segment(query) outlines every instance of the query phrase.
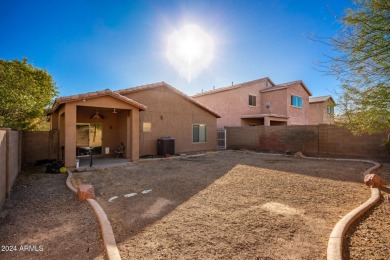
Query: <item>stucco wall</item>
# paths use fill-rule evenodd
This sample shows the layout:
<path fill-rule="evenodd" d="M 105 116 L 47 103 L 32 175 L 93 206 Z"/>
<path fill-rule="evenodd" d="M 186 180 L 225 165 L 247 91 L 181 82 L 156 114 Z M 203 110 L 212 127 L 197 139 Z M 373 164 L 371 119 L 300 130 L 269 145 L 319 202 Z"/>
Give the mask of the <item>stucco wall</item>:
<path fill-rule="evenodd" d="M 50 159 L 59 159 L 61 155 L 59 151 L 59 134 L 58 130 L 53 130 L 49 131 L 27 131 L 23 132 L 22 151 L 22 164 L 30 164 L 34 163 L 39 160 Z"/>
<path fill-rule="evenodd" d="M 10 195 L 12 187 L 18 174 L 20 173 L 21 169 L 21 148 L 21 144 L 22 134 L 18 131 L 14 131 L 10 129 L 0 129 L 0 207 L 4 204 L 4 199 Z"/>
<path fill-rule="evenodd" d="M 193 151 L 212 150 L 217 148 L 217 136 L 216 117 L 183 97 L 173 92 L 166 87 L 161 86 L 157 88 L 143 90 L 133 93 L 123 94 L 126 96 L 147 106 L 148 110 L 140 112 L 140 116 L 139 120 L 140 124 L 139 138 L 140 144 L 140 155 L 157 154 L 157 139 L 163 137 L 169 136 L 175 138 L 175 153 L 183 153 Z M 207 138 L 205 143 L 192 143 L 192 124 L 206 124 Z M 143 123 L 151 123 L 151 132 L 144 131 L 143 127 Z"/>
<path fill-rule="evenodd" d="M 301 84 L 297 83 L 293 86 L 268 91 L 260 92 L 262 89 L 266 88 L 265 80 L 256 83 L 245 85 L 241 87 L 218 92 L 218 91 L 208 94 L 193 97 L 195 99 L 211 109 L 221 115 L 221 117 L 217 122 L 218 129 L 227 126 L 241 126 L 248 125 L 249 119 L 241 120 L 241 115 L 266 114 L 270 114 L 285 115 L 290 116 L 286 124 L 293 125 L 304 125 L 309 123 L 309 94 Z M 302 98 L 302 108 L 291 106 L 291 94 Z M 256 95 L 256 107 L 252 107 L 248 105 L 248 99 L 249 95 Z M 267 108 L 267 104 L 271 104 L 269 108 Z M 255 121 L 258 123 L 261 121 Z"/>
<path fill-rule="evenodd" d="M 8 165 L 7 169 L 8 173 L 8 185 L 7 190 L 8 188 L 8 194 L 10 194 L 12 186 L 16 178 L 20 171 L 21 167 L 21 160 L 19 150 L 20 152 L 19 146 L 20 148 L 19 142 L 21 141 L 19 137 L 19 133 L 18 131 L 14 131 L 10 130 L 12 131 L 8 131 Z"/>
<path fill-rule="evenodd" d="M 334 115 L 330 114 L 328 114 L 327 107 L 329 105 L 334 105 L 329 100 L 324 102 L 320 102 L 310 103 L 310 105 L 309 124 L 315 125 L 320 124 L 333 124 L 334 122 Z"/>
<path fill-rule="evenodd" d="M 6 174 L 6 131 L 4 130 L 0 130 L 0 210 L 6 199 L 7 190 L 6 179 L 7 181 Z"/>
<path fill-rule="evenodd" d="M 306 91 L 301 84 L 297 84 L 293 87 L 289 87 L 287 90 L 286 104 L 287 106 L 287 114 L 289 117 L 288 121 L 290 126 L 291 125 L 307 125 L 309 122 L 309 109 L 310 111 L 309 102 L 309 95 Z M 291 95 L 297 96 L 302 98 L 302 108 L 299 108 L 291 105 Z"/>
<path fill-rule="evenodd" d="M 195 100 L 206 106 L 217 113 L 222 117 L 217 120 L 217 128 L 222 128 L 225 126 L 241 126 L 241 115 L 260 114 L 261 112 L 261 99 L 259 91 L 265 88 L 267 80 L 263 80 L 258 82 L 240 87 L 211 94 L 194 97 Z M 256 106 L 254 107 L 248 104 L 250 94 L 256 96 Z"/>
<path fill-rule="evenodd" d="M 320 124 L 323 120 L 323 114 L 322 110 L 323 106 L 323 102 L 318 102 L 314 103 L 310 103 L 309 108 L 310 106 L 309 117 L 309 124 L 311 125 L 315 125 Z"/>
<path fill-rule="evenodd" d="M 261 100 L 263 105 L 261 111 L 261 113 L 266 114 L 270 114 L 287 115 L 287 107 L 285 101 L 288 97 L 287 96 L 287 90 L 285 89 L 282 89 L 273 91 L 266 92 L 262 92 L 261 95 Z M 271 104 L 269 108 L 266 107 L 267 104 Z"/>

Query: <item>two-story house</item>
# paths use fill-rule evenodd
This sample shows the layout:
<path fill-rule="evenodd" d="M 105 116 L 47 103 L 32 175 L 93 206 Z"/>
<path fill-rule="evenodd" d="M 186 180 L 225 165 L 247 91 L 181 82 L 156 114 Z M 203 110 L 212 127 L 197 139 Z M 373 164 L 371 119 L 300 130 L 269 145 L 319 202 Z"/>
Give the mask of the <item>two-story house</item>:
<path fill-rule="evenodd" d="M 310 109 L 320 109 L 322 114 L 323 107 L 319 106 L 310 106 L 309 98 L 312 94 L 307 87 L 301 80 L 282 84 L 276 84 L 267 77 L 260 79 L 238 84 L 201 93 L 194 95 L 193 98 L 202 104 L 217 112 L 222 117 L 217 120 L 217 127 L 222 128 L 226 126 L 250 126 L 263 125 L 267 126 L 280 125 L 307 125 L 315 121 L 315 124 L 328 123 L 328 121 L 321 123 L 317 115 L 321 112 L 310 113 Z M 316 116 L 316 120 L 311 120 L 310 116 Z"/>
<path fill-rule="evenodd" d="M 333 124 L 334 122 L 334 108 L 336 104 L 332 97 L 330 96 L 322 96 L 318 97 L 310 97 L 309 100 L 310 111 L 309 114 L 309 124 L 313 125 L 322 124 Z"/>

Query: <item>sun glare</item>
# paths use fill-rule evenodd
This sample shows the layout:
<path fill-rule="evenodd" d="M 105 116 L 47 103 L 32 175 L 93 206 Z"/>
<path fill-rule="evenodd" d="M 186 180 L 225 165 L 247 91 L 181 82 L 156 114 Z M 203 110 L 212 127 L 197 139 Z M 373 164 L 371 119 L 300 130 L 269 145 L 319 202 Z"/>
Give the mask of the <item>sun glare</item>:
<path fill-rule="evenodd" d="M 168 39 L 166 55 L 171 64 L 179 73 L 183 77 L 189 82 L 209 66 L 213 58 L 213 54 L 214 44 L 212 38 L 197 25 L 190 24 L 183 26 L 180 30 L 172 32 Z"/>

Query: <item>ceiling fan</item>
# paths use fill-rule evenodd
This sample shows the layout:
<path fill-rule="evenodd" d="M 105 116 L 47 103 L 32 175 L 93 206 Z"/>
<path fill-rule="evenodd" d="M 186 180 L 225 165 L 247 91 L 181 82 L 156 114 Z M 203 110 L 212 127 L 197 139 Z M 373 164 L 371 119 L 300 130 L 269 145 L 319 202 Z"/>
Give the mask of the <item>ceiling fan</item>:
<path fill-rule="evenodd" d="M 93 115 L 91 115 L 90 119 L 104 119 L 104 116 L 103 115 L 99 113 L 98 109 L 97 108 L 96 111 Z"/>

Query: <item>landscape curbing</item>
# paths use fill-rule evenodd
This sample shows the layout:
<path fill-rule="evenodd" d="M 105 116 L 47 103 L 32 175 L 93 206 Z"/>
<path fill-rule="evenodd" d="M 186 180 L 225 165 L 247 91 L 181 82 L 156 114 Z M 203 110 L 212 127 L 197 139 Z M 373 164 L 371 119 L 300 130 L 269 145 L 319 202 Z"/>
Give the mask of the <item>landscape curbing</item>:
<path fill-rule="evenodd" d="M 380 192 L 378 188 L 371 188 L 371 198 L 361 205 L 350 212 L 346 215 L 337 223 L 332 231 L 328 241 L 327 256 L 327 260 L 343 260 L 343 245 L 345 234 L 350 225 L 365 213 L 371 208 L 379 201 L 380 197 Z"/>
<path fill-rule="evenodd" d="M 377 188 L 371 187 L 371 197 L 364 203 L 347 214 L 336 224 L 331 233 L 328 241 L 327 254 L 327 260 L 343 260 L 343 250 L 344 236 L 351 224 L 364 214 L 378 202 L 380 198 L 380 190 Z M 111 260 L 121 259 L 116 243 L 112 228 L 108 219 L 104 211 L 98 203 L 98 202 L 93 199 L 87 199 L 87 201 L 93 209 L 98 219 L 101 229 L 105 249 L 108 259 Z M 377 162 L 369 160 L 351 159 L 328 158 L 312 157 L 307 157 L 302 154 L 298 155 L 299 158 L 317 160 L 328 160 L 343 161 L 362 162 L 374 164 L 374 166 L 366 170 L 363 174 L 364 176 L 371 173 L 373 170 L 377 169 L 382 165 Z M 68 170 L 68 177 L 66 181 L 67 187 L 75 193 L 78 193 L 71 183 L 72 173 Z M 172 159 L 176 157 L 169 157 L 171 158 L 165 158 L 145 159 L 141 161 L 168 159 Z M 197 155 L 190 155 L 185 157 L 197 157 L 205 154 L 199 154 Z M 269 155 L 268 153 L 258 153 Z M 270 154 L 273 155 L 282 155 L 280 154 Z"/>
<path fill-rule="evenodd" d="M 105 212 L 101 207 L 96 200 L 92 199 L 87 199 L 87 201 L 92 208 L 98 220 L 101 230 L 105 252 L 106 252 L 106 256 L 108 260 L 121 260 L 120 254 L 116 243 L 114 234 L 110 223 Z M 71 182 L 72 172 L 68 170 L 68 176 L 66 182 L 67 187 L 72 191 L 77 194 L 77 190 L 74 187 Z"/>
<path fill-rule="evenodd" d="M 350 226 L 354 222 L 371 208 L 379 201 L 380 197 L 380 190 L 377 188 L 371 187 L 371 197 L 364 203 L 350 212 L 346 215 L 336 224 L 331 233 L 328 241 L 327 254 L 327 260 L 343 260 L 343 249 L 344 237 L 347 231 Z M 326 158 L 307 157 L 300 153 L 298 157 L 307 159 L 320 160 L 328 160 L 345 161 L 362 162 L 374 164 L 375 165 L 366 170 L 363 174 L 364 176 L 371 173 L 374 170 L 380 168 L 381 164 L 377 162 L 368 160 L 350 159 Z"/>

